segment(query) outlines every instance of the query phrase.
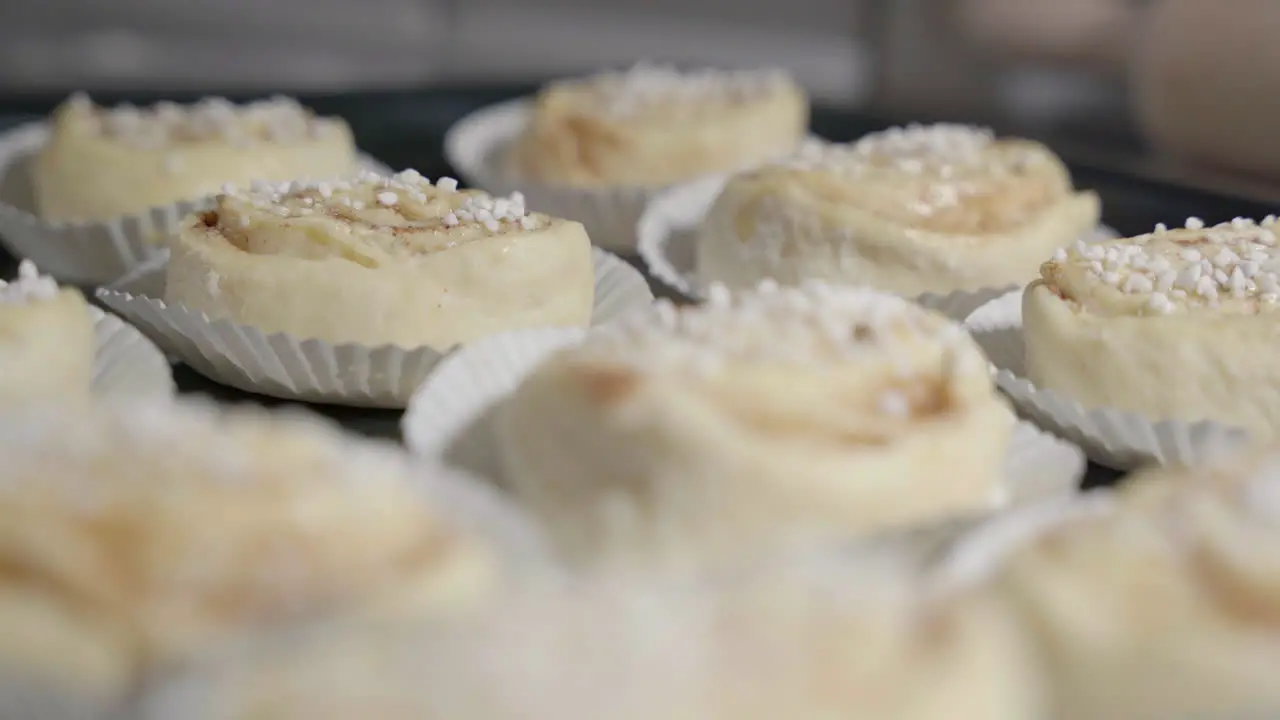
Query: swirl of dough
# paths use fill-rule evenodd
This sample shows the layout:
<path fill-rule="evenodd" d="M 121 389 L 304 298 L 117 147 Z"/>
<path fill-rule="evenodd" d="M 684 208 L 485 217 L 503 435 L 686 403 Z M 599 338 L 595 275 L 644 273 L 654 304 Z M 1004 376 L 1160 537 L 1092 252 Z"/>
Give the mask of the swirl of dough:
<path fill-rule="evenodd" d="M 941 124 L 890 129 L 867 136 L 850 145 L 808 142 L 794 158 L 732 177 L 704 220 L 697 237 L 697 272 L 704 283 L 721 282 L 731 287 L 748 287 L 766 277 L 791 286 L 807 278 L 861 284 L 907 296 L 1021 284 L 1033 278 L 1040 263 L 1053 252 L 1094 229 L 1099 218 L 1099 201 L 1093 193 L 1074 191 L 1066 168 L 1052 152 L 1035 142 L 995 138 L 989 131 L 973 127 Z"/>
<path fill-rule="evenodd" d="M 788 290 L 767 283 L 754 292 L 732 295 L 717 287 L 704 307 L 677 308 L 664 302 L 590 335 L 585 343 L 552 357 L 525 380 L 496 419 L 499 441 L 511 488 L 544 518 L 565 552 L 579 560 L 632 555 L 641 562 L 716 561 L 802 536 L 862 533 L 987 507 L 997 490 L 1012 419 L 994 391 L 980 350 L 958 325 L 899 298 L 866 290 L 811 284 Z"/>
<path fill-rule="evenodd" d="M 526 211 L 522 195 L 498 199 L 476 191 L 459 191 L 454 180 L 442 177 L 435 185 L 411 169 L 389 178 L 367 173 L 352 180 L 255 185 L 249 190 L 224 192 L 211 211 L 188 217 L 174 242 L 167 270 L 165 300 L 261 329 L 332 342 L 445 349 L 488 334 L 527 326 L 587 326 L 594 304 L 594 269 L 590 242 L 581 224 Z"/>
<path fill-rule="evenodd" d="M 176 202 L 210 196 L 226 183 L 246 184 L 253 180 L 284 181 L 299 177 L 324 177 L 349 174 L 356 169 L 356 152 L 350 129 L 340 118 L 319 118 L 292 99 L 280 97 L 239 106 L 220 98 L 208 98 L 187 107 L 165 102 L 148 108 L 95 106 L 86 96 L 76 94 L 55 112 L 49 141 L 40 152 L 33 170 L 37 204 L 43 218 L 60 221 L 102 221 Z"/>
<path fill-rule="evenodd" d="M 33 263 L 26 259 L 19 265 L 19 276 L 10 282 L 0 281 L 0 405 L 36 401 L 87 400 L 92 379 L 95 348 L 93 322 L 83 296 L 75 288 L 60 288 L 52 277 L 41 275 Z"/>
<path fill-rule="evenodd" d="M 1024 294 L 1023 314 L 1027 377 L 1038 386 L 1065 394 L 1088 407 L 1106 407 L 1137 412 L 1155 420 L 1215 420 L 1245 427 L 1260 437 L 1270 437 L 1280 425 L 1280 374 L 1267 360 L 1280 346 L 1272 331 L 1280 304 L 1280 256 L 1276 249 L 1275 218 L 1269 217 L 1260 224 L 1242 218 L 1210 227 L 1192 217 L 1182 229 L 1157 228 L 1153 233 L 1097 244 L 1080 243 L 1060 251 L 1041 268 L 1041 279 L 1029 285 Z"/>
<path fill-rule="evenodd" d="M 186 672 L 148 698 L 144 720 L 224 720 L 376 717 L 380 720 L 517 720 L 558 718 L 564 720 L 762 720 L 853 717 L 934 720 L 954 719 L 957 706 L 973 720 L 1022 720 L 1041 716 L 1040 677 L 1022 636 L 1000 601 L 979 595 L 957 596 L 944 605 L 834 582 L 767 573 L 748 582 L 708 587 L 655 579 L 576 583 L 569 588 L 523 592 L 496 608 L 448 627 L 320 624 L 244 646 Z"/>
<path fill-rule="evenodd" d="M 1167 718 L 1263 718 L 1280 714 L 1280 692 L 1269 669 L 1280 663 L 1280 518 L 1280 455 L 1271 449 L 1242 456 L 1223 466 L 1148 472 L 1127 480 L 1111 512 L 1094 514 L 1056 527 L 1014 552 L 996 581 L 999 591 L 1015 602 L 1041 644 L 1057 700 L 1055 717 L 1106 720 L 1163 720 Z"/>
<path fill-rule="evenodd" d="M 496 547 L 436 511 L 419 485 L 429 479 L 393 447 L 345 438 L 337 429 L 312 418 L 190 405 L 124 404 L 77 410 L 34 408 L 0 414 L 0 454 L 6 461 L 0 489 L 0 547 L 2 655 L 10 658 L 42 653 L 77 629 L 76 617 L 96 618 L 119 629 L 127 643 L 119 653 L 132 664 L 121 673 L 182 660 L 205 651 L 234 634 L 319 611 L 344 610 L 383 616 L 454 611 L 481 600 L 498 579 Z M 24 615 L 8 601 L 20 591 L 48 620 L 39 632 L 9 632 Z M 16 636 L 27 645 L 7 645 Z"/>
<path fill-rule="evenodd" d="M 804 137 L 808 123 L 808 102 L 804 92 L 787 74 L 775 70 L 726 72 L 710 70 L 683 72 L 669 67 L 640 65 L 628 70 L 553 84 L 539 92 L 529 125 L 516 141 L 509 159 L 516 175 L 532 181 L 573 187 L 592 188 L 614 185 L 656 188 L 704 174 L 744 168 L 792 153 Z"/>

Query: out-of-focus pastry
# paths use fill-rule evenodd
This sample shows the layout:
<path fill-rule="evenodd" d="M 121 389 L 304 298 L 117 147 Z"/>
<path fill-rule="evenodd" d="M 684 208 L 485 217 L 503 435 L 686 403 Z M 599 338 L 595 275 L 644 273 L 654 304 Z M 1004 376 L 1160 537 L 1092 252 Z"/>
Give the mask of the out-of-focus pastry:
<path fill-rule="evenodd" d="M 498 199 L 477 191 L 460 191 L 449 177 L 433 183 L 410 169 L 388 179 L 369 172 L 345 181 L 262 184 L 218 195 L 214 209 L 188 217 L 174 241 L 166 278 L 165 300 L 262 330 L 339 343 L 447 348 L 488 334 L 530 326 L 587 326 L 594 303 L 594 271 L 591 244 L 581 224 L 527 211 L 520 195 Z"/>
<path fill-rule="evenodd" d="M 325 610 L 392 616 L 455 612 L 483 599 L 499 580 L 497 545 L 434 505 L 424 486 L 445 476 L 441 470 L 415 468 L 398 449 L 346 438 L 334 428 L 311 418 L 270 416 L 246 410 L 221 412 L 209 407 L 127 403 L 76 409 L 36 408 L 0 412 L 0 455 L 5 461 L 0 496 L 0 639 L 0 668 L 33 657 L 51 662 L 81 634 L 89 640 L 110 631 L 122 637 L 129 666 L 120 674 L 188 659 L 239 634 Z"/>
<path fill-rule="evenodd" d="M 40 275 L 30 260 L 20 263 L 18 277 L 8 282 L 0 281 L 0 405 L 15 403 L 80 400 L 88 397 L 92 378 L 95 349 L 93 322 L 83 296 L 73 288 L 60 288 L 52 278 Z"/>
<path fill-rule="evenodd" d="M 710 173 L 740 169 L 793 152 L 808 131 L 808 102 L 804 91 L 785 73 L 775 70 L 721 72 L 712 70 L 681 71 L 668 67 L 640 65 L 629 70 L 551 84 L 538 94 L 528 125 L 510 150 L 509 162 L 515 175 L 529 182 L 585 188 L 616 186 L 659 187 Z"/>
<path fill-rule="evenodd" d="M 617 580 L 514 596 L 494 611 L 448 627 L 325 625 L 247 645 L 183 676 L 152 696 L 144 720 L 303 720 L 364 717 L 394 720 L 465 718 L 472 720 L 778 720 L 782 718 L 876 718 L 880 720 L 951 720 L 962 707 L 965 720 L 1035 720 L 1043 716 L 1039 673 L 1021 634 L 998 601 L 977 595 L 952 598 L 943 606 L 894 592 L 855 592 L 828 577 L 820 581 L 768 576 L 725 588 Z"/>
<path fill-rule="evenodd" d="M 981 351 L 960 327 L 905 300 L 875 291 L 811 283 L 785 290 L 766 282 L 756 291 L 733 295 L 717 286 L 704 306 L 678 308 L 664 302 L 591 333 L 583 344 L 553 355 L 531 374 L 497 412 L 496 431 L 508 487 L 543 519 L 566 553 L 577 560 L 612 559 L 708 561 L 750 553 L 804 535 L 855 535 L 987 508 L 997 495 L 1013 417 L 993 389 Z"/>
<path fill-rule="evenodd" d="M 215 193 L 225 183 L 246 184 L 254 180 L 277 181 L 351 174 L 356 168 L 356 153 L 350 128 L 341 119 L 318 117 L 292 99 L 280 97 L 237 106 L 222 98 L 208 98 L 188 107 L 166 102 L 142 109 L 127 105 L 110 108 L 97 107 L 84 95 L 75 95 L 56 110 L 48 140 L 35 160 L 33 181 L 39 214 L 48 221 L 101 221 Z"/>
<path fill-rule="evenodd" d="M 997 577 L 996 588 L 1016 603 L 1039 641 L 1054 691 L 1055 716 L 1064 720 L 1190 720 L 1194 718 L 1265 718 L 1280 715 L 1280 691 L 1272 670 L 1280 664 L 1280 456 L 1270 451 L 1236 459 L 1226 466 L 1147 473 L 1127 481 L 1111 512 L 1096 513 L 1060 524 L 1012 553 Z"/>
<path fill-rule="evenodd" d="M 1026 352 L 1026 376 L 1041 389 L 1053 390 L 1084 405 L 1137 412 L 1153 420 L 1213 420 L 1245 427 L 1259 437 L 1273 436 L 1280 422 L 1280 371 L 1269 360 L 1280 348 L 1275 326 L 1280 316 L 1280 256 L 1277 252 L 1274 217 L 1259 224 L 1241 219 L 1211 227 L 1192 217 L 1185 227 L 1092 245 L 1080 243 L 1057 253 L 1041 270 L 1041 278 L 1025 289 L 1022 311 Z"/>
<path fill-rule="evenodd" d="M 1064 164 L 1045 146 L 1021 139 L 998 139 L 987 129 L 941 124 L 888 129 L 848 145 L 809 142 L 794 158 L 732 177 L 707 213 L 696 238 L 696 273 L 702 283 L 720 282 L 732 288 L 747 288 L 768 277 L 788 286 L 809 279 L 863 285 L 909 297 L 1021 285 L 1033 279 L 1040 264 L 1056 250 L 1094 231 L 1099 219 L 1099 199 L 1091 192 L 1076 192 Z"/>

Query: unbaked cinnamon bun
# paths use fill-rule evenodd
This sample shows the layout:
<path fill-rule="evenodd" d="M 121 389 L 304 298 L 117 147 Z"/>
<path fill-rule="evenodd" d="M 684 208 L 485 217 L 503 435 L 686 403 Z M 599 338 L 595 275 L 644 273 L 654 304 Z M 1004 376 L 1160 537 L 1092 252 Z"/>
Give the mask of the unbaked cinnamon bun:
<path fill-rule="evenodd" d="M 813 535 L 854 535 L 989 507 L 1001 482 L 1002 463 L 1013 417 L 994 390 L 981 351 L 960 327 L 903 299 L 873 291 L 813 283 L 785 290 L 771 284 L 734 296 L 719 286 L 704 306 L 678 308 L 664 302 L 590 334 L 584 343 L 549 357 L 498 410 L 497 435 L 510 489 L 543 519 L 567 555 L 577 560 L 716 561 Z"/>
<path fill-rule="evenodd" d="M 445 349 L 484 335 L 529 326 L 587 326 L 594 302 L 594 270 L 590 242 L 582 225 L 527 211 L 520 195 L 496 198 L 477 191 L 461 191 L 449 177 L 433 183 L 412 170 L 387 178 L 368 173 L 351 180 L 256 185 L 220 195 L 213 210 L 189 217 L 174 242 L 166 273 L 165 300 L 263 330 L 334 342 Z"/>
<path fill-rule="evenodd" d="M 660 187 L 705 174 L 739 169 L 791 153 L 806 134 L 808 123 L 808 103 L 804 91 L 782 71 L 680 71 L 672 68 L 641 65 L 625 71 L 554 83 L 539 92 L 527 127 L 514 143 L 509 160 L 515 175 L 528 182 L 584 188 L 615 186 Z"/>
<path fill-rule="evenodd" d="M 1093 193 L 1076 191 L 1062 162 L 1048 148 L 1022 139 L 998 139 L 989 131 L 973 127 L 943 124 L 889 129 L 848 144 L 809 142 L 795 157 L 732 177 L 708 212 L 696 239 L 696 272 L 702 283 L 720 282 L 732 288 L 747 288 L 768 277 L 786 286 L 810 279 L 869 286 L 908 297 L 1020 285 L 1033 279 L 1040 264 L 1055 251 L 1094 231 L 1099 218 L 1099 200 Z"/>
<path fill-rule="evenodd" d="M 1272 437 L 1280 426 L 1280 373 L 1269 361 L 1280 345 L 1272 330 L 1280 312 L 1280 265 L 1274 217 L 1257 224 L 1244 218 L 1210 227 L 1192 217 L 1182 229 L 1157 228 L 1153 233 L 1097 244 L 1077 244 L 1056 253 L 1041 269 L 1041 278 L 1025 289 L 1022 311 L 1027 377 L 1040 388 L 1056 391 L 1089 407 L 1107 407 L 1139 413 L 1155 420 L 1213 420 L 1245 427 L 1258 437 Z"/>
<path fill-rule="evenodd" d="M 164 102 L 144 109 L 126 105 L 110 108 L 99 107 L 82 95 L 76 95 L 60 106 L 53 116 L 49 138 L 34 163 L 34 186 L 39 215 L 52 221 L 102 221 L 185 200 L 193 200 L 216 193 L 225 183 L 246 184 L 254 180 L 281 182 L 297 178 L 348 175 L 356 170 L 357 158 L 351 131 L 342 119 L 318 117 L 292 99 L 281 97 L 237 106 L 221 98 L 208 98 L 187 106 Z"/>

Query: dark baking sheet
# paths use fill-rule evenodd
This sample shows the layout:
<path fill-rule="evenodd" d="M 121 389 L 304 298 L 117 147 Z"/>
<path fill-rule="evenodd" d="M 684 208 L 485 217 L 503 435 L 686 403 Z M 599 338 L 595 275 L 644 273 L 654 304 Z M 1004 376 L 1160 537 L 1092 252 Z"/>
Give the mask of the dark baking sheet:
<path fill-rule="evenodd" d="M 1126 169 L 1126 161 L 1142 156 L 1142 149 L 1123 136 L 1091 137 L 1069 129 L 1017 127 L 994 122 L 997 131 L 1014 132 L 1046 142 L 1063 156 L 1079 186 L 1096 190 L 1103 199 L 1104 222 L 1126 235 L 1143 233 L 1158 223 L 1176 224 L 1193 215 L 1214 223 L 1239 216 L 1260 217 L 1274 211 L 1262 202 L 1146 177 Z M 428 176 L 456 175 L 443 156 L 442 139 L 449 126 L 464 115 L 482 106 L 533 91 L 533 85 L 496 85 L 300 96 L 304 102 L 322 113 L 342 115 L 351 125 L 361 149 L 397 169 L 413 167 Z M 813 112 L 813 131 L 832 140 L 846 140 L 908 120 L 933 120 L 942 118 L 910 118 L 819 106 Z M 355 431 L 376 436 L 398 438 L 399 411 L 375 411 L 326 406 L 310 406 Z M 0 96 L 0 130 L 43 117 L 65 94 Z M 175 379 L 181 392 L 206 394 L 227 401 L 279 405 L 283 402 L 250 394 L 213 384 L 185 366 L 175 367 Z M 147 103 L 160 99 L 189 100 L 198 96 L 189 93 L 107 94 L 95 96 L 99 101 Z M 1119 474 L 1091 463 L 1085 486 L 1109 485 Z M 14 261 L 0 250 L 0 278 L 13 273 Z M 1089 152 L 1072 153 L 1077 147 L 1089 147 Z"/>

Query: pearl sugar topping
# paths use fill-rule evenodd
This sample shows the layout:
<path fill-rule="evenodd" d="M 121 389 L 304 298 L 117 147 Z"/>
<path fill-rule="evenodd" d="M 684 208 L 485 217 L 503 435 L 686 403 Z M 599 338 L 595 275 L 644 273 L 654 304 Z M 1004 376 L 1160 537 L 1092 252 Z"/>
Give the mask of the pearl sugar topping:
<path fill-rule="evenodd" d="M 640 63 L 626 71 L 601 74 L 587 81 L 591 90 L 607 114 L 625 116 L 648 107 L 659 106 L 685 107 L 714 102 L 740 102 L 764 95 L 791 84 L 789 77 L 781 70 L 742 70 L 732 71 L 705 69 L 683 71 L 672 66 Z"/>
<path fill-rule="evenodd" d="M 398 209 L 406 202 L 422 205 L 441 194 L 460 194 L 457 180 L 447 177 L 439 178 L 434 184 L 415 170 L 409 169 L 388 177 L 366 171 L 351 180 L 298 181 L 275 184 L 255 181 L 247 190 L 228 186 L 223 189 L 224 196 L 234 197 L 259 209 L 286 217 L 311 215 L 326 206 L 336 206 L 355 211 L 378 208 L 383 209 Z M 524 196 L 518 192 L 496 198 L 481 192 L 469 192 L 455 209 L 446 213 L 441 220 L 445 227 L 455 227 L 471 223 L 479 224 L 491 232 L 498 232 L 506 224 L 516 224 L 527 231 L 537 227 L 537 220 L 526 209 Z M 374 198 L 372 208 L 362 198 L 370 195 Z M 301 204 L 285 204 L 288 199 L 301 199 Z"/>
<path fill-rule="evenodd" d="M 1070 250 L 1060 249 L 1054 255 L 1054 262 L 1083 265 L 1089 277 L 1126 295 L 1147 297 L 1145 309 L 1152 314 L 1172 313 L 1179 303 L 1219 307 L 1223 301 L 1255 299 L 1266 306 L 1275 306 L 1280 300 L 1280 258 L 1276 254 L 1275 216 L 1268 216 L 1260 224 L 1244 218 L 1206 228 L 1199 218 L 1188 218 L 1183 229 L 1169 230 L 1161 224 L 1151 233 L 1117 243 L 1089 244 L 1079 240 Z"/>
<path fill-rule="evenodd" d="M 57 296 L 59 288 L 56 282 L 52 277 L 40 274 L 36 266 L 29 260 L 24 260 L 19 264 L 18 278 L 7 282 L 0 279 L 0 303 L 21 304 L 32 301 L 41 301 L 50 300 Z"/>
<path fill-rule="evenodd" d="M 720 285 L 711 286 L 705 304 L 679 308 L 661 299 L 647 311 L 633 314 L 591 334 L 587 346 L 617 360 L 687 368 L 700 373 L 716 373 L 735 361 L 774 363 L 802 367 L 878 357 L 905 370 L 908 360 L 897 354 L 920 341 L 942 345 L 947 359 L 944 371 L 950 375 L 986 371 L 961 326 L 932 318 L 926 311 L 901 298 L 867 289 L 807 282 L 799 287 L 784 288 L 767 279 L 751 292 L 732 293 Z M 879 404 L 883 412 L 891 414 L 904 406 L 899 398 L 887 397 Z"/>
<path fill-rule="evenodd" d="M 282 473 L 274 470 L 270 453 L 260 454 L 269 446 L 249 447 L 233 428 L 246 423 L 256 436 L 280 432 L 282 437 L 313 437 L 306 445 L 314 455 L 315 466 L 326 469 L 321 475 L 308 475 L 309 480 L 359 495 L 381 492 L 387 484 L 397 484 L 405 479 L 405 458 L 393 446 L 379 442 L 346 442 L 336 429 L 301 412 L 286 409 L 269 413 L 249 407 L 221 408 L 211 401 L 196 398 L 176 405 L 129 401 L 117 408 L 96 408 L 89 414 L 69 414 L 61 406 L 40 406 L 39 411 L 0 419 L 0 452 L 12 463 L 17 476 L 42 467 L 49 491 L 69 489 L 88 505 L 95 506 L 120 496 L 121 487 L 99 482 L 87 485 L 77 480 L 92 476 L 74 472 L 74 468 L 99 466 L 104 457 L 146 457 L 158 465 L 200 470 L 172 475 L 157 489 L 189 494 L 191 486 L 212 480 L 240 483 L 248 481 L 293 483 L 297 473 Z M 151 485 L 157 474 L 129 472 L 114 478 L 138 486 Z M 0 482 L 0 492 L 25 492 L 24 486 Z M 48 473 L 50 467 L 62 467 L 66 472 Z M 66 482 L 67 488 L 58 487 L 58 481 Z M 155 448 L 167 448 L 158 456 Z"/>
<path fill-rule="evenodd" d="M 238 106 L 223 98 L 209 97 L 187 106 L 165 101 L 144 109 L 126 103 L 112 108 L 98 108 L 84 93 L 76 93 L 66 103 L 73 111 L 94 119 L 96 130 L 104 135 L 141 148 L 159 148 L 182 141 L 220 140 L 239 146 L 261 138 L 273 142 L 296 142 L 315 137 L 324 131 L 326 124 L 293 99 L 279 96 Z"/>
<path fill-rule="evenodd" d="M 922 174 L 927 167 L 940 166 L 943 176 L 951 165 L 991 165 L 987 151 L 995 141 L 995 135 L 990 129 L 965 125 L 941 123 L 930 125 L 913 124 L 869 134 L 850 144 L 842 144 L 814 141 L 805 142 L 789 164 L 800 169 L 820 169 L 841 172 L 855 172 L 870 167 L 875 160 L 882 162 L 887 159 L 896 169 L 912 174 Z"/>

